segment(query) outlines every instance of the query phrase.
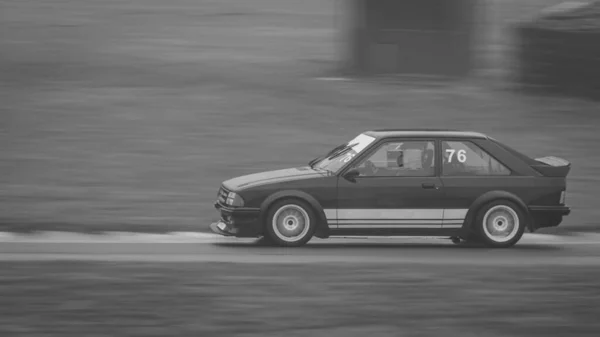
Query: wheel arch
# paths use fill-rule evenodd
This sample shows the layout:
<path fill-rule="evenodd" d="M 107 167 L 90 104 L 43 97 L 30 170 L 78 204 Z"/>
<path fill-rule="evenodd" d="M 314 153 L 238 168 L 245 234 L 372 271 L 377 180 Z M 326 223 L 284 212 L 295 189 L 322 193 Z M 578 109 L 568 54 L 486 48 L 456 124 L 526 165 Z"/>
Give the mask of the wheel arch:
<path fill-rule="evenodd" d="M 493 190 L 485 193 L 479 197 L 472 203 L 467 212 L 462 230 L 465 236 L 474 232 L 474 222 L 480 209 L 487 204 L 495 201 L 504 200 L 515 203 L 521 210 L 525 217 L 527 229 L 531 232 L 535 230 L 533 226 L 533 219 L 525 202 L 515 194 L 507 191 L 499 190 Z"/>
<path fill-rule="evenodd" d="M 329 228 L 326 215 L 321 204 L 314 197 L 307 193 L 299 190 L 286 190 L 282 191 L 279 191 L 270 195 L 261 203 L 259 220 L 261 224 L 265 224 L 268 212 L 275 202 L 286 199 L 298 199 L 308 203 L 312 208 L 317 218 L 315 236 L 319 238 L 327 238 L 329 235 Z"/>

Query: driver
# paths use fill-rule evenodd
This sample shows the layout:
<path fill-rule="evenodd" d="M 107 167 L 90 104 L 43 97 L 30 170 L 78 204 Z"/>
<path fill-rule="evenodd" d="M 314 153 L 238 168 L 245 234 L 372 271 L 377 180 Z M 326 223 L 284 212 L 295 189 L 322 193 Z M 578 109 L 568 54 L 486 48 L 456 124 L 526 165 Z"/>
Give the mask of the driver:
<path fill-rule="evenodd" d="M 422 170 L 423 170 L 424 156 L 426 153 L 427 143 L 423 144 L 420 142 L 408 142 L 401 145 L 400 149 L 400 153 L 396 159 L 397 167 L 396 176 L 415 175 L 420 175 Z"/>

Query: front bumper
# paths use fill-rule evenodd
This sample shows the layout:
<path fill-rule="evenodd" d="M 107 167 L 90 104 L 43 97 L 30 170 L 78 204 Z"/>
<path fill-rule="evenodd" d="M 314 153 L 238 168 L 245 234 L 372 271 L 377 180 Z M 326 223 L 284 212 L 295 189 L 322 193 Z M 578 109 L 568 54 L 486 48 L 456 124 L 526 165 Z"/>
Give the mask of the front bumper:
<path fill-rule="evenodd" d="M 262 235 L 262 227 L 260 221 L 260 209 L 248 208 L 232 208 L 217 202 L 213 205 L 220 212 L 220 220 L 210 225 L 210 229 L 215 233 L 226 236 L 245 237 L 258 237 Z"/>
<path fill-rule="evenodd" d="M 217 234 L 225 236 L 234 236 L 234 234 L 229 233 L 227 230 L 227 224 L 220 220 L 220 221 L 212 223 L 211 223 L 210 227 L 211 231 Z"/>

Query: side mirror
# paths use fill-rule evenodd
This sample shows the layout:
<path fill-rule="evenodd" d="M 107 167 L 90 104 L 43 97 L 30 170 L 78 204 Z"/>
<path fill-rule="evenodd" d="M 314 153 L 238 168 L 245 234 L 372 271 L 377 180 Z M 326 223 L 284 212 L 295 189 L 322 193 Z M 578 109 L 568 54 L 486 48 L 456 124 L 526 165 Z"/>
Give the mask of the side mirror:
<path fill-rule="evenodd" d="M 356 178 L 361 174 L 359 170 L 355 168 L 352 168 L 344 174 L 344 178 L 352 182 L 356 182 Z"/>

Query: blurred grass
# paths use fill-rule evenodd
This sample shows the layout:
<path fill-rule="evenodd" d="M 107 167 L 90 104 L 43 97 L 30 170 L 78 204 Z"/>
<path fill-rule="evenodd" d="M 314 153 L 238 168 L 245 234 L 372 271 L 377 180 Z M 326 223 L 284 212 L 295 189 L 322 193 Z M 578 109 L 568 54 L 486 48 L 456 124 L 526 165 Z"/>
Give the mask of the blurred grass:
<path fill-rule="evenodd" d="M 0 230 L 50 229 L 91 230 L 204 230 L 217 215 L 212 206 L 220 182 L 233 176 L 269 169 L 300 165 L 365 129 L 381 127 L 445 127 L 483 131 L 533 156 L 556 155 L 573 161 L 567 200 L 575 209 L 563 226 L 591 228 L 600 214 L 595 195 L 600 186 L 596 177 L 600 164 L 597 147 L 598 104 L 574 100 L 520 96 L 492 78 L 501 78 L 511 69 L 509 22 L 526 18 L 557 0 L 493 0 L 485 1 L 480 25 L 481 39 L 477 49 L 482 59 L 479 77 L 458 83 L 434 86 L 375 81 L 331 82 L 316 81 L 313 77 L 335 75 L 343 41 L 335 31 L 341 26 L 341 0 L 219 0 L 173 0 L 36 0 L 3 2 L 0 17 Z"/>
<path fill-rule="evenodd" d="M 189 263 L 175 264 L 60 262 L 20 263 L 2 263 L 0 295 L 3 304 L 0 308 L 0 333 L 4 336 L 182 336 L 358 336 L 475 336 L 479 337 L 498 336 L 597 336 L 600 329 L 598 321 L 600 293 L 596 280 L 600 277 L 598 270 L 574 266 L 561 268 L 473 267 L 458 268 L 440 265 L 436 268 L 414 265 L 391 268 L 387 265 L 305 265 L 201 264 Z"/>

